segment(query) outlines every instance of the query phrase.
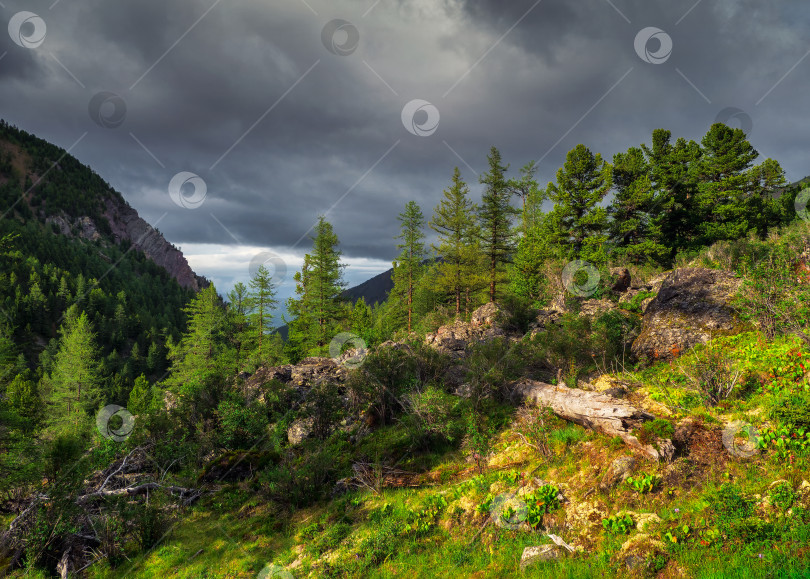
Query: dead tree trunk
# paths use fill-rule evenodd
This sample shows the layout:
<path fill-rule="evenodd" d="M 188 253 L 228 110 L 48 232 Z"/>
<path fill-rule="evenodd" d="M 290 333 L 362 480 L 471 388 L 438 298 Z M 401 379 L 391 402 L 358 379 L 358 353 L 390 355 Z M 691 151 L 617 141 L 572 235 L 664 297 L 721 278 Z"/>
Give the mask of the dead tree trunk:
<path fill-rule="evenodd" d="M 549 407 L 559 417 L 612 437 L 619 436 L 630 447 L 653 459 L 670 461 L 674 454 L 674 446 L 670 440 L 659 440 L 656 446 L 642 444 L 631 432 L 647 421 L 654 419 L 654 416 L 623 401 L 603 393 L 568 388 L 564 386 L 556 386 L 523 378 L 515 384 L 515 394 L 528 401 L 542 408 Z"/>

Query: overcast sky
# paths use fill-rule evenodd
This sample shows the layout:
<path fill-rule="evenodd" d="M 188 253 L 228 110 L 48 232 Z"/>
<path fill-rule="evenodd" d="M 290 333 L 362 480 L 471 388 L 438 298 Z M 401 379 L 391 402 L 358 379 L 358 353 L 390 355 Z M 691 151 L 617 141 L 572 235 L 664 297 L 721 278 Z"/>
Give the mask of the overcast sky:
<path fill-rule="evenodd" d="M 251 260 L 272 251 L 287 262 L 288 275 L 281 296 L 289 295 L 293 274 L 310 245 L 308 234 L 320 213 L 333 223 L 347 263 L 346 279 L 353 285 L 387 268 L 395 254 L 397 215 L 408 200 L 416 200 L 429 217 L 457 164 L 476 195 L 490 145 L 498 146 L 513 172 L 530 160 L 540 160 L 540 182 L 552 180 L 567 151 L 582 142 L 606 157 L 649 140 L 654 128 L 670 128 L 675 135 L 699 140 L 719 115 L 733 126 L 751 127 L 750 139 L 763 157 L 779 159 L 792 181 L 810 174 L 810 97 L 810 6 L 803 0 L 508 0 L 16 0 L 0 0 L 0 16 L 10 29 L 0 42 L 0 118 L 63 147 L 99 173 L 174 244 L 180 246 L 197 272 L 214 280 L 221 292 L 248 278 Z"/>

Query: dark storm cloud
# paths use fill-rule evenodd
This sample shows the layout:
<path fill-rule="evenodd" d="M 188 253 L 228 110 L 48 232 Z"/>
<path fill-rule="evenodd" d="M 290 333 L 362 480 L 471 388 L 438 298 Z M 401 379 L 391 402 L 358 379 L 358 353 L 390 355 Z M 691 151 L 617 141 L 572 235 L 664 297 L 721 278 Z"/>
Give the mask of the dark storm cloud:
<path fill-rule="evenodd" d="M 607 157 L 647 140 L 655 127 L 671 128 L 676 135 L 699 139 L 722 109 L 734 105 L 752 117 L 752 143 L 764 155 L 781 160 L 792 180 L 808 174 L 806 137 L 810 103 L 806 98 L 810 58 L 796 65 L 810 48 L 806 33 L 810 10 L 800 0 L 769 3 L 723 0 L 686 1 L 600 0 L 569 1 L 421 0 L 298 0 L 219 2 L 214 0 L 60 1 L 4 0 L 3 23 L 21 9 L 38 13 L 48 24 L 47 40 L 37 49 L 20 48 L 4 35 L 0 45 L 0 117 L 67 148 L 84 136 L 72 152 L 100 173 L 173 242 L 184 247 L 206 243 L 289 249 L 303 237 L 321 213 L 333 223 L 346 256 L 390 260 L 395 254 L 396 215 L 410 198 L 418 201 L 429 217 L 456 164 L 477 193 L 477 172 L 485 170 L 488 147 L 498 145 L 514 171 L 529 160 L 542 158 L 540 180 L 551 180 L 568 150 L 581 141 Z M 172 177 L 183 170 L 195 173 L 205 180 L 209 192 L 200 209 L 182 209 L 172 202 L 166 189 Z M 408 133 L 400 120 L 404 105 L 415 98 L 431 102 L 441 114 L 437 132 L 424 138 Z M 673 41 L 672 55 L 661 65 L 645 63 L 634 51 L 635 34 L 649 25 L 662 29 Z M 100 91 L 116 92 L 126 104 L 126 117 L 119 128 L 101 128 L 87 112 L 92 97 Z M 330 53 L 320 40 L 323 27 L 337 17 L 355 25 L 361 42 L 346 57 Z"/>

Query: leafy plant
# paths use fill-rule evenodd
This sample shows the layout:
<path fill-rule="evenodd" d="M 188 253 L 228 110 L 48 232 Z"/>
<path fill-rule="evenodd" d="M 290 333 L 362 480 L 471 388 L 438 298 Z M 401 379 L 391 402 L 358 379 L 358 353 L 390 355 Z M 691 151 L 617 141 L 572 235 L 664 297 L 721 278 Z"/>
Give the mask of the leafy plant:
<path fill-rule="evenodd" d="M 560 507 L 559 490 L 555 485 L 546 484 L 524 497 L 527 507 L 527 513 L 526 522 L 533 528 L 538 528 L 542 522 L 542 517 L 546 514 L 556 510 Z"/>
<path fill-rule="evenodd" d="M 636 525 L 636 523 L 630 514 L 625 513 L 623 514 L 618 514 L 602 519 L 602 525 L 605 530 L 614 535 L 625 534 L 629 533 Z"/>
<path fill-rule="evenodd" d="M 635 477 L 631 476 L 626 479 L 626 484 L 639 493 L 644 493 L 651 492 L 660 485 L 662 479 L 659 475 L 641 472 Z"/>

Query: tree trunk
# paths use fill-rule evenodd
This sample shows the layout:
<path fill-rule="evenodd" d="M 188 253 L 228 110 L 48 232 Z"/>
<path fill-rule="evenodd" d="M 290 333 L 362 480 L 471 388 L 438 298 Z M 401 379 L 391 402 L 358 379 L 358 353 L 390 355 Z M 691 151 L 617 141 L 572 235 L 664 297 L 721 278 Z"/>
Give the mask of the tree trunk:
<path fill-rule="evenodd" d="M 612 437 L 619 436 L 627 445 L 653 459 L 671 461 L 674 454 L 674 446 L 670 440 L 659 440 L 656 448 L 652 445 L 644 445 L 632 434 L 633 430 L 641 426 L 644 422 L 654 419 L 653 415 L 634 407 L 626 402 L 603 393 L 569 388 L 565 386 L 556 386 L 527 379 L 516 382 L 514 392 L 523 399 L 529 401 L 542 408 L 549 407 L 559 417 Z"/>

